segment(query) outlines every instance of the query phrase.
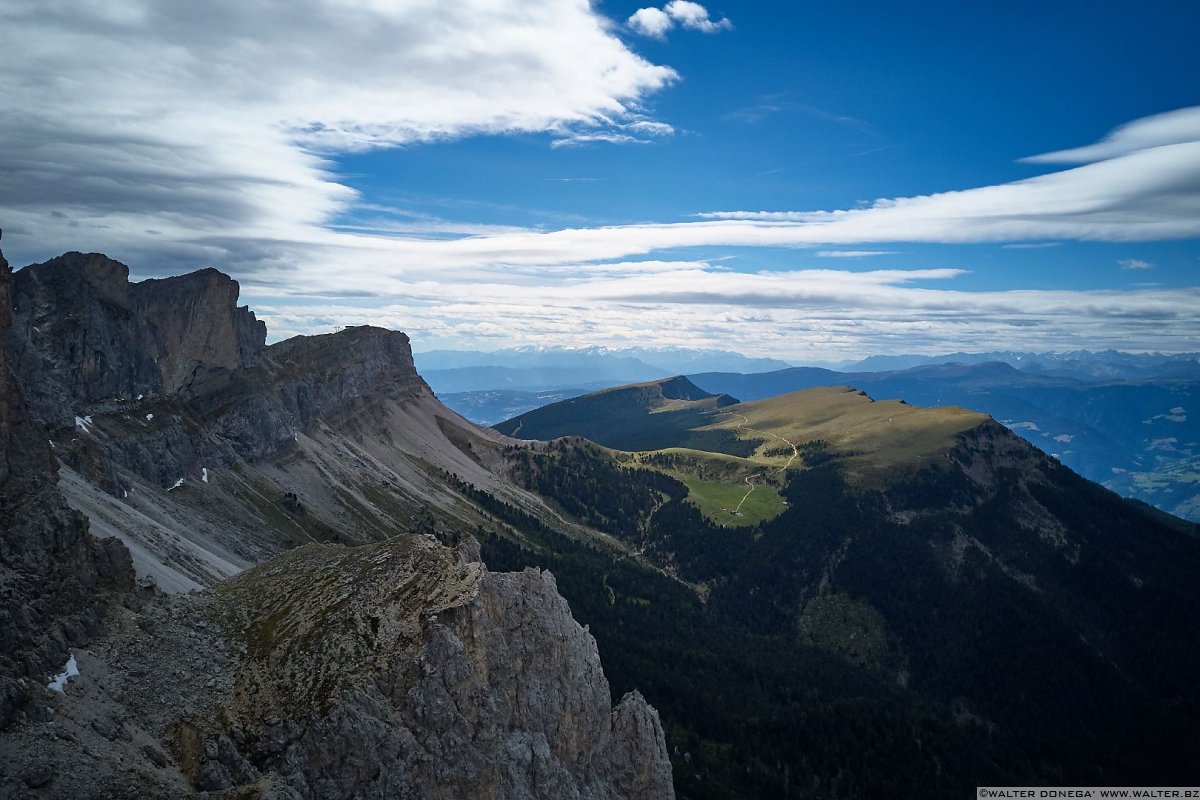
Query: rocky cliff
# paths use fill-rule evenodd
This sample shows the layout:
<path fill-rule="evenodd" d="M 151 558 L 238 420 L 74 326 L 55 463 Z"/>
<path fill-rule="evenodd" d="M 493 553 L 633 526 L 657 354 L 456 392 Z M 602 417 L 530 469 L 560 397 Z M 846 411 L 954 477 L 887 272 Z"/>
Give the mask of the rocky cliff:
<path fill-rule="evenodd" d="M 162 392 L 168 395 L 184 392 L 195 394 L 202 392 L 207 381 L 223 374 L 253 366 L 259 362 L 265 345 L 266 327 L 246 306 L 237 306 L 240 286 L 231 278 L 211 267 L 182 276 L 148 280 L 129 286 L 135 320 L 141 321 L 143 347 L 153 356 L 160 372 Z"/>
<path fill-rule="evenodd" d="M 410 538 L 362 548 L 305 547 L 227 582 L 218 592 L 231 610 L 231 627 L 247 653 L 237 666 L 236 693 L 229 715 L 246 735 L 249 760 L 276 773 L 292 790 L 320 796 L 458 798 L 619 798 L 671 796 L 670 768 L 657 715 L 638 694 L 627 695 L 614 710 L 593 637 L 574 621 L 549 572 L 490 573 L 468 547 L 458 555 L 427 537 Z M 276 610 L 290 600 L 286 619 Z"/>
<path fill-rule="evenodd" d="M 298 337 L 265 347 L 266 327 L 245 307 L 236 306 L 240 287 L 231 278 L 211 268 L 167 279 L 129 283 L 127 266 L 99 254 L 70 253 L 23 269 L 14 275 L 12 328 L 6 335 L 6 347 L 34 417 L 54 434 L 63 461 L 116 496 L 126 489 L 118 472 L 126 471 L 165 488 L 204 469 L 263 459 L 290 449 L 299 434 L 311 431 L 316 422 L 363 431 L 381 416 L 385 403 L 432 400 L 432 394 L 416 372 L 405 334 L 372 327 L 348 328 L 336 335 Z M 457 416 L 442 407 L 443 416 L 462 426 Z"/>
<path fill-rule="evenodd" d="M 84 643 L 100 629 L 106 605 L 133 584 L 128 553 L 114 540 L 97 541 L 88 534 L 86 519 L 69 509 L 55 490 L 57 466 L 43 429 L 31 418 L 4 350 L 0 349 L 0 532 L 0 598 L 0 729 L 28 713 L 41 714 L 41 707 L 29 708 L 41 694 L 44 675 L 59 671 L 68 658 L 68 648 Z M 0 254 L 0 336 L 8 332 L 11 322 L 10 305 L 11 269 Z"/>
<path fill-rule="evenodd" d="M 40 419 L 51 428 L 70 425 L 73 416 L 85 416 L 131 399 L 199 393 L 216 377 L 257 364 L 265 344 L 265 328 L 246 307 L 237 308 L 238 287 L 235 281 L 211 268 L 180 277 L 130 284 L 127 266 L 101 255 L 72 252 L 44 263 L 29 266 L 16 273 L 12 292 L 13 326 L 7 337 L 24 389 Z"/>
<path fill-rule="evenodd" d="M 442 408 L 413 369 L 407 336 L 365 327 L 263 347 L 263 327 L 236 304 L 237 285 L 211 269 L 170 280 L 129 284 L 125 267 L 102 256 L 71 254 L 18 273 L 12 298 L 7 263 L 0 266 L 0 494 L 0 794 L 6 797 L 185 796 L 302 797 L 671 798 L 671 769 L 657 714 L 634 692 L 614 707 L 594 641 L 573 619 L 549 572 L 491 573 L 467 538 L 457 551 L 418 530 L 457 539 L 481 523 L 496 524 L 463 487 L 490 486 L 535 506 L 491 471 L 503 440 Z M 44 686 L 69 658 L 78 671 L 54 693 Z M 177 592 L 211 586 L 208 592 L 171 596 L 153 590 L 154 582 Z"/>
<path fill-rule="evenodd" d="M 265 348 L 265 328 L 247 308 L 237 306 L 238 285 L 211 268 L 175 278 L 130 283 L 126 266 L 98 254 L 71 253 L 15 274 L 14 321 L 4 341 L 34 418 L 47 427 L 63 469 L 61 487 L 71 506 L 87 514 L 96 530 L 119 537 L 131 548 L 138 574 L 153 576 L 165 589 L 186 590 L 210 584 L 301 541 L 370 542 L 420 527 L 471 530 L 482 520 L 442 478 L 445 472 L 501 493 L 514 491 L 495 476 L 500 436 L 479 430 L 440 404 L 416 372 L 405 334 L 371 327 L 348 328 L 336 334 L 294 338 Z"/>

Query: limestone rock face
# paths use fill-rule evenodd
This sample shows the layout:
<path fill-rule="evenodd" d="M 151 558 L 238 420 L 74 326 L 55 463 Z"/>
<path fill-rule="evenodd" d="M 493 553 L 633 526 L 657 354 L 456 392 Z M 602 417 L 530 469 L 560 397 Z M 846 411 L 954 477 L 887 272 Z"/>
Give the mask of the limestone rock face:
<path fill-rule="evenodd" d="M 334 335 L 299 337 L 266 348 L 266 328 L 246 307 L 236 306 L 240 288 L 232 278 L 211 268 L 176 277 L 129 283 L 127 266 L 99 254 L 70 253 L 15 273 L 11 306 L 16 312 L 4 342 L 34 418 L 53 432 L 77 430 L 85 436 L 64 435 L 59 458 L 113 495 L 122 494 L 121 469 L 166 488 L 184 475 L 273 455 L 318 419 L 336 423 L 378 406 L 378 401 L 430 390 L 416 373 L 406 335 L 373 327 L 351 328 Z"/>
<path fill-rule="evenodd" d="M 502 476 L 501 436 L 478 429 L 441 405 L 416 372 L 406 335 L 365 325 L 326 335 L 297 337 L 265 348 L 263 326 L 237 302 L 238 284 L 215 270 L 130 284 L 126 266 L 100 255 L 71 253 L 15 273 L 14 326 L 3 339 L 32 417 L 46 427 L 62 470 L 61 493 L 105 535 L 117 535 L 131 549 L 139 576 L 154 576 L 166 590 L 183 591 L 211 584 L 301 541 L 369 542 L 420 526 L 425 531 L 444 517 L 470 531 L 480 519 L 442 476 L 452 474 L 495 493 L 513 495 L 514 489 Z"/>
<path fill-rule="evenodd" d="M 519 573 L 493 573 L 423 536 L 358 548 L 305 547 L 232 579 L 218 591 L 232 607 L 247 654 L 235 682 L 241 689 L 229 715 L 248 744 L 242 754 L 256 773 L 276 775 L 275 797 L 366 798 L 665 798 L 673 796 L 670 765 L 658 716 L 637 693 L 628 694 L 614 710 L 593 637 L 575 622 L 551 575 L 531 568 Z M 260 622 L 279 599 L 293 596 L 287 620 L 266 629 Z M 311 588 L 300 598 L 293 589 L 300 584 Z"/>
<path fill-rule="evenodd" d="M 450 549 L 430 537 L 413 535 L 365 546 L 310 545 L 290 551 L 200 595 L 156 597 L 137 607 L 115 610 L 109 632 L 78 653 L 80 676 L 72 679 L 52 721 L 0 733 L 0 795 L 20 791 L 26 776 L 46 780 L 39 797 L 63 798 L 124 796 L 167 797 L 214 796 L 264 800 L 382 800 L 386 798 L 524 800 L 659 800 L 673 797 L 670 764 L 657 714 L 635 691 L 614 708 L 592 636 L 574 621 L 550 574 L 532 569 L 519 573 L 489 573 L 468 548 Z M 48 777 L 33 768 L 54 765 Z"/>
<path fill-rule="evenodd" d="M 336 334 L 294 337 L 271 346 L 267 351 L 281 392 L 285 397 L 285 402 L 303 426 L 317 415 L 330 421 L 340 421 L 385 399 L 400 399 L 429 389 L 416 371 L 408 338 L 404 333 L 368 326 L 349 327 Z"/>
<path fill-rule="evenodd" d="M 98 254 L 69 253 L 50 261 L 21 270 L 14 276 L 11 303 L 14 318 L 11 330 L 7 332 L 7 346 L 24 392 L 37 418 L 50 429 L 70 425 L 74 415 L 103 400 L 161 392 L 161 377 L 153 358 L 142 350 L 130 303 L 127 266 Z"/>
<path fill-rule="evenodd" d="M 14 355 L 23 387 L 39 420 L 51 427 L 70 425 L 73 416 L 82 416 L 134 398 L 199 393 L 216 377 L 257 364 L 265 344 L 265 328 L 246 307 L 237 308 L 238 286 L 231 278 L 211 269 L 169 279 L 129 284 L 127 266 L 102 255 L 73 252 L 20 270 L 14 280 L 12 307 L 15 311 L 12 331 L 8 335 L 8 348 Z"/>
<path fill-rule="evenodd" d="M 266 327 L 247 307 L 237 307 L 239 286 L 231 277 L 210 268 L 177 277 L 147 280 L 130 286 L 131 300 L 135 316 L 144 326 L 144 347 L 155 359 L 161 375 L 162 393 L 172 395 L 184 391 L 196 393 L 202 390 L 205 380 L 217 374 L 253 366 L 259 362 L 265 345 Z"/>
<path fill-rule="evenodd" d="M 43 675 L 60 670 L 68 657 L 68 647 L 84 643 L 98 631 L 110 593 L 130 589 L 133 575 L 128 554 L 115 540 L 98 541 L 89 535 L 86 519 L 67 508 L 56 490 L 56 464 L 44 431 L 29 413 L 5 352 L 0 348 L 0 598 L 0 730 L 9 725 L 31 697 L 40 694 Z M 0 254 L 0 337 L 7 333 L 11 322 L 10 305 L 11 269 Z"/>
<path fill-rule="evenodd" d="M 237 284 L 211 269 L 169 280 L 129 284 L 125 266 L 102 256 L 74 253 L 22 271 L 15 278 L 0 259 L 0 549 L 0 796 L 84 797 L 113 796 L 275 798 L 670 798 L 671 771 L 658 714 L 633 692 L 614 708 L 595 642 L 574 620 L 548 572 L 489 573 L 469 539 L 456 551 L 412 530 L 413 511 L 466 525 L 484 520 L 446 476 L 504 490 L 487 465 L 501 441 L 443 408 L 415 371 L 406 335 L 367 326 L 265 346 L 262 325 L 237 304 Z M 143 583 L 135 591 L 129 552 L 114 539 L 98 541 L 60 492 L 90 515 L 94 530 L 121 535 L 142 562 L 169 559 L 209 591 L 165 597 Z M 262 537 L 283 530 L 301 540 L 384 541 L 357 547 L 320 543 L 289 549 L 220 583 L 216 581 L 291 546 Z M 44 685 L 67 661 L 70 647 L 80 670 L 60 699 Z"/>

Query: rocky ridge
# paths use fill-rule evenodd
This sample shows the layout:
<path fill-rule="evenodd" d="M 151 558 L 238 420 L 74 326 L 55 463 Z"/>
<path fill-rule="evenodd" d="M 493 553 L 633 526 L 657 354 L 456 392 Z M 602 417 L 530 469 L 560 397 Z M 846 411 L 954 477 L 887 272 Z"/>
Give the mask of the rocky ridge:
<path fill-rule="evenodd" d="M 372 327 L 349 328 L 336 334 L 295 338 L 265 347 L 265 328 L 246 307 L 237 307 L 238 284 L 212 269 L 174 278 L 129 283 L 128 267 L 98 254 L 71 253 L 15 273 L 14 322 L 4 341 L 34 418 L 47 428 L 62 469 L 61 489 L 71 506 L 88 516 L 96 530 L 119 537 L 132 551 L 136 570 L 169 590 L 188 590 L 211 584 L 298 543 L 319 541 L 372 542 L 410 530 L 471 532 L 487 518 L 444 480 L 447 473 L 542 515 L 552 514 L 540 499 L 516 489 L 499 475 L 504 436 L 477 428 L 440 404 L 415 370 L 406 335 Z"/>
<path fill-rule="evenodd" d="M 236 303 L 237 285 L 212 269 L 165 281 L 128 284 L 125 267 L 100 256 L 71 254 L 17 273 L 18 290 L 10 302 L 7 263 L 0 270 L 0 356 L 0 511 L 0 581 L 5 593 L 0 670 L 0 795 L 16 797 L 80 796 L 657 798 L 673 796 L 670 764 L 657 714 L 634 692 L 613 707 L 593 638 L 575 622 L 548 572 L 489 573 L 467 537 L 457 552 L 416 530 L 461 535 L 489 516 L 465 502 L 456 485 L 501 484 L 493 470 L 503 438 L 477 429 L 441 407 L 415 372 L 404 335 L 367 327 L 263 347 L 262 325 Z M 65 680 L 61 696 L 42 687 L 69 657 L 80 673 Z M 178 591 L 216 585 L 209 592 L 171 597 L 153 588 L 157 580 Z M 318 540 L 368 545 L 294 544 Z"/>

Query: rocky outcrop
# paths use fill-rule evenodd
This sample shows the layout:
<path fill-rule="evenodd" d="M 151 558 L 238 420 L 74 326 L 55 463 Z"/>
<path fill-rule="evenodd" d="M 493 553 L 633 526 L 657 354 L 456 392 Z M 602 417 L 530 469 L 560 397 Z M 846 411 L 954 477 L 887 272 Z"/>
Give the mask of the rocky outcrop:
<path fill-rule="evenodd" d="M 441 517 L 463 531 L 473 531 L 482 518 L 441 477 L 448 472 L 499 495 L 515 490 L 494 473 L 502 459 L 495 434 L 477 429 L 441 405 L 416 372 L 406 335 L 374 327 L 351 327 L 334 334 L 293 338 L 264 348 L 264 328 L 247 309 L 237 307 L 238 285 L 211 268 L 175 278 L 129 283 L 127 267 L 101 255 L 71 253 L 17 272 L 14 327 L 4 339 L 35 418 L 46 425 L 64 471 L 60 489 L 73 507 L 87 514 L 95 530 L 118 535 L 132 551 L 139 576 L 154 576 L 162 587 L 180 591 L 209 585 L 301 541 L 365 543 L 414 529 L 433 530 Z"/>
<path fill-rule="evenodd" d="M 317 416 L 332 422 L 341 421 L 378 405 L 383 400 L 396 400 L 430 391 L 416 371 L 408 337 L 403 333 L 370 326 L 348 327 L 336 334 L 294 337 L 271 346 L 267 352 L 272 362 L 277 383 L 288 407 L 303 428 Z"/>
<path fill-rule="evenodd" d="M 384 403 L 422 396 L 433 398 L 413 368 L 407 337 L 403 333 L 363 327 L 323 336 L 299 337 L 268 348 L 258 365 L 236 371 L 211 371 L 203 390 L 189 395 L 121 403 L 76 422 L 74 431 L 61 437 L 62 459 L 114 495 L 124 488 L 118 472 L 123 469 L 165 489 L 184 476 L 199 476 L 202 469 L 224 468 L 268 458 L 292 448 L 298 434 L 308 431 L 316 422 L 355 429 L 377 419 Z"/>
<path fill-rule="evenodd" d="M 111 595 L 131 589 L 132 573 L 128 553 L 114 540 L 98 541 L 89 535 L 86 519 L 67 508 L 55 489 L 57 465 L 44 432 L 28 412 L 4 350 L 0 350 L 0 598 L 0 730 L 10 724 L 30 701 L 41 694 L 44 675 L 62 669 L 71 646 L 83 644 L 99 630 L 105 607 Z M 10 302 L 11 270 L 0 254 L 0 335 L 6 334 L 11 323 Z"/>
<path fill-rule="evenodd" d="M 229 715 L 246 744 L 241 754 L 251 766 L 207 772 L 229 777 L 210 788 L 228 788 L 234 772 L 274 775 L 279 796 L 382 798 L 659 798 L 672 796 L 670 767 L 658 716 L 638 694 L 629 694 L 614 710 L 594 640 L 573 618 L 551 575 L 537 570 L 495 574 L 424 536 L 359 548 L 305 547 L 230 580 L 218 592 L 234 611 L 235 628 L 248 654 L 239 667 L 236 699 Z M 290 597 L 286 619 L 272 611 Z"/>
<path fill-rule="evenodd" d="M 651 800 L 672 797 L 671 770 L 657 713 L 634 691 L 614 708 L 592 636 L 575 622 L 548 572 L 489 573 L 468 548 L 454 551 L 425 536 L 410 536 L 366 547 L 306 546 L 244 573 L 204 595 L 158 599 L 135 611 L 121 609 L 110 634 L 78 654 L 80 675 L 69 682 L 53 724 L 33 724 L 21 735 L 0 736 L 0 794 L 34 782 L 47 797 L 113 796 L 216 796 L 286 800 L 352 798 Z M 86 752 L 107 753 L 98 764 Z"/>
<path fill-rule="evenodd" d="M 246 307 L 237 308 L 238 284 L 212 268 L 180 277 L 129 284 L 127 266 L 102 255 L 73 252 L 20 270 L 15 276 L 11 304 L 15 319 L 6 339 L 24 390 L 38 419 L 51 428 L 70 426 L 74 416 L 87 416 L 138 398 L 197 394 L 222 375 L 257 364 L 265 344 L 265 328 Z"/>

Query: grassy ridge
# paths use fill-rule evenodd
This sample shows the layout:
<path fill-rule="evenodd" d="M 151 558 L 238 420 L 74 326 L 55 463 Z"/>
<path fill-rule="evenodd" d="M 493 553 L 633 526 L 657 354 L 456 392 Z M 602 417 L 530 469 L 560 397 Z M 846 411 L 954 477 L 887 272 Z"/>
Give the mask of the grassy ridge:
<path fill-rule="evenodd" d="M 930 408 L 915 407 L 900 401 L 874 401 L 864 393 L 845 386 L 804 390 L 763 400 L 740 404 L 724 409 L 720 419 L 708 425 L 704 430 L 756 431 L 781 437 L 797 444 L 819 441 L 827 442 L 835 451 L 845 456 L 849 476 L 867 479 L 888 473 L 899 467 L 917 466 L 954 446 L 956 436 L 985 422 L 988 416 L 954 407 Z"/>
<path fill-rule="evenodd" d="M 726 395 L 710 395 L 682 377 L 609 389 L 547 406 L 495 426 L 504 434 L 543 439 L 577 435 L 631 455 L 617 456 L 624 463 L 652 468 L 681 480 L 689 489 L 689 499 L 707 519 L 721 525 L 745 527 L 775 518 L 786 506 L 778 490 L 784 481 L 783 467 L 805 468 L 805 459 L 792 459 L 791 444 L 806 448 L 819 442 L 844 458 L 845 473 L 852 481 L 884 483 L 896 472 L 920 465 L 952 447 L 957 435 L 986 421 L 986 416 L 955 408 L 923 409 L 895 401 L 877 402 L 850 387 L 831 387 L 802 391 L 750 403 L 738 403 Z M 748 496 L 747 478 L 757 486 Z M 732 513 L 746 496 L 738 514 Z"/>

